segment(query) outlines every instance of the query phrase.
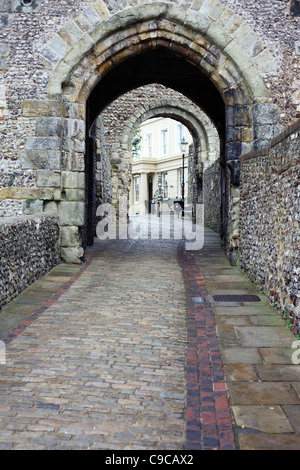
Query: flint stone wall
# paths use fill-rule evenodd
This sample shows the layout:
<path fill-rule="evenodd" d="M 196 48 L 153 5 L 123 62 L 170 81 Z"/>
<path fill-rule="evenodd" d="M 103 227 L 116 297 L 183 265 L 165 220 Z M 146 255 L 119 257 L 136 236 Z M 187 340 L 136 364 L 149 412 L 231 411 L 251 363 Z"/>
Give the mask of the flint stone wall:
<path fill-rule="evenodd" d="M 59 247 L 59 224 L 57 214 L 48 214 L 31 215 L 14 218 L 4 218 L 0 219 L 0 308 L 17 296 L 23 290 L 35 281 L 46 274 L 51 269 L 60 262 Z"/>
<path fill-rule="evenodd" d="M 273 139 L 270 147 L 248 154 L 242 158 L 241 169 L 240 258 L 240 265 L 242 270 L 247 273 L 250 279 L 262 287 L 272 303 L 278 308 L 291 329 L 296 335 L 300 334 L 300 290 L 299 286 L 300 274 L 300 121 L 298 121 L 280 135 Z"/>

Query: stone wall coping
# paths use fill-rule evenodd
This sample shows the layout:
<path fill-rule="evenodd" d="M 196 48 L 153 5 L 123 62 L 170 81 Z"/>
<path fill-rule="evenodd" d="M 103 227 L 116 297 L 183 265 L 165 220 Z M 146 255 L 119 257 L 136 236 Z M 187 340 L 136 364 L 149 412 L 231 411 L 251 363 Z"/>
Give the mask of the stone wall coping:
<path fill-rule="evenodd" d="M 245 161 L 254 159 L 266 156 L 269 154 L 270 147 L 266 147 L 266 148 L 259 149 L 254 151 L 252 151 L 246 154 L 241 156 L 241 162 L 245 162 Z"/>
<path fill-rule="evenodd" d="M 268 155 L 271 148 L 277 145 L 283 140 L 287 138 L 293 134 L 300 129 L 300 119 L 296 120 L 293 124 L 289 126 L 271 140 L 270 146 L 250 152 L 246 154 L 241 156 L 241 161 L 244 162 L 248 160 L 259 158 Z"/>
<path fill-rule="evenodd" d="M 37 221 L 49 219 L 55 219 L 58 223 L 59 219 L 58 215 L 56 212 L 52 212 L 48 211 L 50 212 L 37 213 L 28 215 L 22 215 L 15 217 L 4 217 L 0 218 L 0 228 L 4 226 L 11 225 L 15 225 L 25 223 L 29 221 Z"/>
<path fill-rule="evenodd" d="M 283 140 L 293 134 L 300 129 L 300 119 L 299 119 L 285 129 L 279 134 L 273 138 L 271 142 L 270 147 L 272 147 L 276 145 Z"/>

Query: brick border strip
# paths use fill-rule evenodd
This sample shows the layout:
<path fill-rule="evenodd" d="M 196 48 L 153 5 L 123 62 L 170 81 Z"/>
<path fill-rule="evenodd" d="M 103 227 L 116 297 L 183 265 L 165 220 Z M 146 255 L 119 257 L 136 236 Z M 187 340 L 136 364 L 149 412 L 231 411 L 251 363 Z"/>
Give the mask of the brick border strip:
<path fill-rule="evenodd" d="M 99 247 L 96 253 L 92 254 L 84 263 L 79 271 L 68 281 L 54 294 L 43 304 L 39 307 L 33 312 L 10 333 L 4 338 L 2 340 L 5 344 L 7 346 L 22 333 L 29 326 L 44 312 L 50 307 L 66 292 L 77 279 L 80 278 L 84 271 L 88 268 L 95 258 L 97 258 L 99 252 L 103 251 L 104 247 Z"/>
<path fill-rule="evenodd" d="M 186 432 L 185 449 L 192 450 L 236 450 L 233 427 L 230 411 L 226 386 L 216 330 L 213 308 L 208 299 L 208 294 L 203 277 L 195 264 L 192 254 L 185 251 L 182 241 L 178 249 L 178 261 L 181 268 L 186 290 L 187 304 L 187 326 L 188 330 L 186 395 Z M 192 297 L 203 297 L 204 303 L 195 303 Z"/>

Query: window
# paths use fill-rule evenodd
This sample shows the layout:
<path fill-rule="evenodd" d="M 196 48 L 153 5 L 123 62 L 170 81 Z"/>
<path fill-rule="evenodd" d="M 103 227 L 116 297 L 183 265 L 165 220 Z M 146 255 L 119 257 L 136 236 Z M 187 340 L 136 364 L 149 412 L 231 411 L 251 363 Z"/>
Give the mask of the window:
<path fill-rule="evenodd" d="M 163 194 L 163 198 L 168 198 L 168 173 L 162 173 L 162 178 Z"/>
<path fill-rule="evenodd" d="M 162 130 L 161 131 L 161 154 L 163 155 L 167 155 L 168 151 L 168 129 L 164 129 Z"/>
<path fill-rule="evenodd" d="M 152 134 L 147 134 L 146 137 L 146 154 L 147 158 L 151 158 L 152 156 Z"/>
<path fill-rule="evenodd" d="M 139 202 L 139 198 L 140 182 L 140 177 L 135 177 L 134 180 L 134 202 Z"/>

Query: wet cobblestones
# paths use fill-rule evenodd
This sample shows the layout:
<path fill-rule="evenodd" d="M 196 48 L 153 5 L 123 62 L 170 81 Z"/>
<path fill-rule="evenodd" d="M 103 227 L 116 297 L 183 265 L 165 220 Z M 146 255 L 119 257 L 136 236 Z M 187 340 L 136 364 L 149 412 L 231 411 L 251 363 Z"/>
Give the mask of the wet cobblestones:
<path fill-rule="evenodd" d="M 2 367 L 0 443 L 3 448 L 62 449 L 66 448 L 129 449 L 182 449 L 184 444 L 185 402 L 186 312 L 184 288 L 177 260 L 177 242 L 116 241 L 103 243 L 103 250 L 68 289 L 51 304 L 18 336 L 7 346 L 7 365 Z"/>
<path fill-rule="evenodd" d="M 230 266 L 216 234 L 207 229 L 203 250 L 186 252 L 180 240 L 110 240 L 96 243 L 88 252 L 88 259 L 83 266 L 60 265 L 5 308 L 0 316 L 0 335 L 6 346 L 6 364 L 0 365 L 0 449 L 42 449 L 164 450 L 257 449 L 298 449 L 300 444 L 300 394 L 299 366 L 292 362 L 294 337 L 264 296 L 255 289 L 238 269 Z M 224 301 L 227 295 L 253 295 L 259 296 L 260 302 L 242 302 Z"/>

